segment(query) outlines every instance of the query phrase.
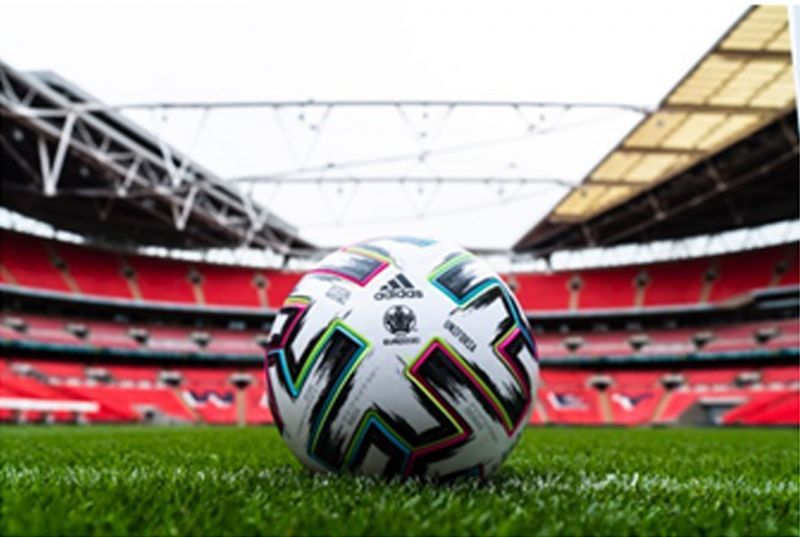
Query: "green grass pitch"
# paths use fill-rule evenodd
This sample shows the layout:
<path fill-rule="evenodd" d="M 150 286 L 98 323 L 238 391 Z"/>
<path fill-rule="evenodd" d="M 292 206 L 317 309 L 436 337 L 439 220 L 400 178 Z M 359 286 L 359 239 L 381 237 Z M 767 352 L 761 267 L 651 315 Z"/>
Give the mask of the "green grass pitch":
<path fill-rule="evenodd" d="M 414 482 L 388 483 L 364 478 L 313 475 L 299 467 L 274 428 L 146 428 L 128 427 L 42 428 L 5 426 L 1 430 L 2 535 L 55 534 L 252 535 L 261 534 L 376 535 L 454 535 L 475 534 L 502 535 L 609 534 L 798 535 L 800 450 L 797 430 L 657 430 L 530 429 L 499 473 L 485 482 L 465 481 L 447 485 Z"/>

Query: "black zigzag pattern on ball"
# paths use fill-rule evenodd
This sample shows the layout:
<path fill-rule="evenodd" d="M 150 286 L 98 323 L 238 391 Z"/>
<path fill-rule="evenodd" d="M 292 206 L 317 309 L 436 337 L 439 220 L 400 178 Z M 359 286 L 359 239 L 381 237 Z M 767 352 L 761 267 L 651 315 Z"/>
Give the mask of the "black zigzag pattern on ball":
<path fill-rule="evenodd" d="M 372 449 L 377 449 L 387 457 L 387 461 L 382 472 L 382 476 L 386 478 L 402 475 L 407 455 L 394 441 L 383 433 L 380 428 L 376 426 L 368 425 L 363 440 L 355 453 L 348 469 L 352 471 L 357 471 L 363 464 L 367 454 Z"/>
<path fill-rule="evenodd" d="M 523 350 L 527 348 L 533 357 L 533 351 L 529 347 L 521 334 L 517 333 L 513 340 L 507 344 L 505 348 L 507 358 L 511 363 L 511 367 L 499 357 L 510 374 L 514 376 L 521 375 L 522 387 L 515 382 L 510 390 L 502 391 L 496 384 L 492 376 L 488 374 L 475 363 L 469 363 L 475 372 L 496 397 L 513 423 L 517 423 L 526 409 L 530 399 L 530 378 L 519 357 Z M 502 303 L 507 315 L 497 326 L 495 330 L 495 336 L 491 343 L 493 348 L 501 339 L 516 324 L 510 309 L 515 306 L 498 285 L 490 288 L 466 307 L 463 309 L 466 311 L 483 309 L 498 301 Z"/>
<path fill-rule="evenodd" d="M 449 458 L 460 447 L 472 437 L 472 431 L 442 394 L 456 400 L 466 390 L 472 392 L 481 405 L 488 405 L 472 383 L 452 362 L 446 355 L 437 349 L 417 371 L 417 378 L 431 391 L 439 395 L 439 405 L 424 391 L 413 384 L 416 399 L 435 422 L 434 426 L 421 431 L 416 430 L 410 423 L 397 414 L 375 406 L 365 413 L 356 429 L 363 425 L 367 428 L 358 446 L 350 446 L 359 439 L 350 438 L 346 446 L 344 435 L 333 431 L 332 425 L 352 390 L 351 379 L 344 384 L 321 428 L 313 454 L 333 468 L 343 469 L 346 463 L 344 457 L 351 447 L 355 449 L 348 469 L 355 471 L 362 465 L 369 450 L 373 447 L 385 454 L 389 459 L 384 472 L 387 476 L 398 475 L 410 454 L 399 447 L 377 423 L 385 424 L 398 435 L 400 440 L 412 450 L 431 445 L 442 444 L 440 449 L 419 452 L 414 458 L 414 465 L 406 470 L 409 475 L 425 475 L 431 463 Z M 346 348 L 331 353 L 331 357 L 338 354 L 339 360 L 331 358 L 330 379 L 335 379 L 340 372 L 335 364 L 348 361 L 345 357 Z M 326 387 L 312 413 L 315 421 L 323 408 L 330 389 Z M 485 408 L 493 420 L 495 412 L 490 408 Z M 325 386 L 333 386 L 330 381 Z M 455 439 L 450 444 L 447 439 Z M 452 422 L 457 420 L 458 426 Z M 364 423 L 371 420 L 371 424 Z"/>
<path fill-rule="evenodd" d="M 278 353 L 283 352 L 287 366 L 293 379 L 296 379 L 301 367 L 297 362 L 293 349 L 293 343 L 304 325 L 307 311 L 310 306 L 303 308 L 297 305 L 287 305 L 280 309 L 275 319 L 284 317 L 285 321 L 280 332 L 274 333 L 270 336 L 267 352 L 267 361 L 268 367 L 276 367 L 278 386 L 286 392 L 291 394 L 292 392 L 278 362 Z"/>
<path fill-rule="evenodd" d="M 517 373 L 521 376 L 522 386 L 514 384 L 510 393 L 504 394 L 491 382 L 490 387 L 494 392 L 507 413 L 512 423 L 516 423 L 521 419 L 530 401 L 530 380 L 526 368 L 523 366 L 519 357 L 521 353 L 526 346 L 524 338 L 518 333 L 508 342 L 505 348 L 507 359 L 513 363 Z M 491 381 L 483 376 L 482 378 L 487 384 Z"/>
<path fill-rule="evenodd" d="M 437 392 L 446 394 L 453 399 L 461 398 L 464 390 L 468 390 L 479 403 L 488 417 L 497 422 L 501 420 L 494 408 L 484 395 L 450 359 L 437 348 L 430 357 L 418 368 L 417 372 Z"/>
<path fill-rule="evenodd" d="M 336 257 L 337 258 L 329 260 L 318 269 L 325 270 L 330 270 L 349 277 L 356 281 L 360 282 L 366 279 L 367 277 L 381 266 L 382 262 L 366 255 L 353 253 L 348 252 Z"/>
<path fill-rule="evenodd" d="M 321 350 L 317 363 L 317 375 L 322 376 L 316 384 L 323 387 L 312 410 L 310 418 L 312 424 L 316 424 L 325 417 L 324 423 L 319 423 L 320 428 L 316 444 L 312 450 L 312 454 L 330 466 L 341 468 L 341 461 L 344 456 L 348 440 L 345 436 L 334 431 L 330 426 L 339 414 L 353 387 L 353 376 L 349 377 L 341 387 L 337 397 L 330 402 L 326 416 L 322 416 L 327 401 L 337 387 L 337 383 L 350 361 L 360 349 L 359 345 L 345 334 L 336 331 L 328 339 Z M 312 435 L 314 429 L 312 425 Z"/>
<path fill-rule="evenodd" d="M 469 269 L 474 263 L 472 259 L 468 259 L 452 267 L 436 277 L 436 281 L 448 290 L 461 302 L 471 291 L 485 282 L 489 278 L 475 274 Z"/>
<path fill-rule="evenodd" d="M 281 332 L 273 335 L 270 341 L 270 349 L 282 349 L 285 357 L 288 368 L 293 379 L 297 378 L 304 362 L 303 356 L 299 361 L 297 361 L 293 349 L 293 345 L 297 336 L 302 330 L 311 306 L 310 304 L 304 307 L 296 305 L 290 305 L 282 307 L 278 313 L 278 317 L 286 317 Z M 306 345 L 307 350 L 313 348 L 313 345 Z M 281 347 L 281 341 L 285 343 Z"/>
<path fill-rule="evenodd" d="M 509 357 L 519 373 L 521 373 L 526 386 L 530 386 L 530 379 L 526 369 L 520 360 L 519 355 L 523 350 L 527 350 L 533 355 L 529 346 L 525 340 L 519 333 L 513 340 L 506 345 L 506 350 Z M 508 331 L 513 327 L 515 323 L 513 317 L 507 317 L 498 324 L 495 331 L 495 335 L 491 343 L 493 347 L 497 345 Z"/>
<path fill-rule="evenodd" d="M 419 432 L 399 415 L 376 406 L 363 418 L 359 428 L 368 420 L 373 420 L 367 428 L 360 445 L 356 447 L 349 469 L 355 471 L 359 469 L 371 448 L 376 448 L 389 458 L 383 473 L 385 477 L 398 475 L 405 470 L 404 466 L 410 454 L 404 451 L 389 437 L 384 432 L 373 418 L 377 416 L 382 424 L 388 425 L 398 435 L 400 440 L 412 449 L 431 444 L 456 435 L 459 431 L 441 410 L 422 391 L 415 387 L 415 395 L 418 401 L 435 421 L 436 425 Z M 461 442 L 447 449 L 441 449 L 416 458 L 414 467 L 410 469 L 410 475 L 423 475 L 428 465 L 432 462 L 449 458 L 455 448 L 463 444 L 469 437 L 465 437 Z M 451 407 L 450 412 L 456 413 Z"/>

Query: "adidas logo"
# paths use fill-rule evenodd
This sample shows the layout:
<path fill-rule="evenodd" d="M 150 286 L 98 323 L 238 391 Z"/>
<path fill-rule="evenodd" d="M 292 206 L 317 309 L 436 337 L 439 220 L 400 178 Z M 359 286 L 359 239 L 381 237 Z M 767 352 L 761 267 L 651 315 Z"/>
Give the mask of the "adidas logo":
<path fill-rule="evenodd" d="M 411 299 L 424 297 L 422 291 L 416 289 L 410 281 L 402 274 L 398 274 L 381 287 L 378 292 L 374 295 L 374 300 L 385 300 L 397 298 Z"/>

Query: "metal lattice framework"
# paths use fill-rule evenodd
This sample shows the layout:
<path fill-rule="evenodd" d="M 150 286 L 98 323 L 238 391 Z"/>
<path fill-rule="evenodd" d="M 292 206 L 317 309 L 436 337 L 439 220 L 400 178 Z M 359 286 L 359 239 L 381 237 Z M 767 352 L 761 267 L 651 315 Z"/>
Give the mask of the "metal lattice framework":
<path fill-rule="evenodd" d="M 6 120 L 0 141 L 13 166 L 4 175 L 4 204 L 16 211 L 89 236 L 96 221 L 85 218 L 89 206 L 103 224 L 104 239 L 112 238 L 116 226 L 118 239 L 140 244 L 156 244 L 171 247 L 222 246 L 267 247 L 276 252 L 296 256 L 320 251 L 298 239 L 296 229 L 253 200 L 254 187 L 261 185 L 291 186 L 316 185 L 337 225 L 343 215 L 330 207 L 347 206 L 361 185 L 414 185 L 413 195 L 405 197 L 416 214 L 423 217 L 442 186 L 461 185 L 485 185 L 501 204 L 527 185 L 550 185 L 570 191 L 576 181 L 557 177 L 528 176 L 513 163 L 503 163 L 509 172 L 496 177 L 482 171 L 471 177 L 432 167 L 428 159 L 526 140 L 560 130 L 578 128 L 599 120 L 580 116 L 582 110 L 643 115 L 648 111 L 637 105 L 597 102 L 575 103 L 535 101 L 398 100 L 272 101 L 104 104 L 52 73 L 34 74 L 19 72 L 0 62 L 0 110 Z M 211 114 L 228 110 L 271 111 L 275 130 L 281 132 L 295 167 L 221 180 L 190 158 Z M 365 112 L 388 115 L 411 138 L 405 151 L 361 158 L 314 162 L 309 159 L 325 133 L 332 115 Z M 439 136 L 454 116 L 488 110 L 492 117 L 510 117 L 509 131 L 498 137 L 485 136 L 455 145 L 440 142 Z M 149 113 L 154 122 L 153 132 L 161 133 L 170 113 L 195 112 L 201 117 L 186 153 L 177 151 L 158 134 L 148 133 L 121 114 Z M 374 175 L 374 165 L 395 164 L 418 166 L 417 173 Z M 287 133 L 287 121 L 310 133 L 306 146 L 296 144 Z M 332 200 L 326 197 L 325 187 L 330 185 L 347 194 Z M 568 114 L 577 110 L 579 121 Z"/>
<path fill-rule="evenodd" d="M 797 127 L 785 9 L 761 7 L 751 9 L 654 109 L 628 104 L 589 102 L 426 100 L 311 100 L 103 104 L 56 75 L 19 73 L 0 61 L 0 111 L 2 115 L 3 205 L 86 235 L 96 234 L 99 220 L 104 238 L 175 247 L 243 246 L 268 249 L 290 257 L 317 256 L 325 251 L 298 239 L 297 230 L 250 197 L 256 188 L 315 185 L 324 203 L 305 210 L 308 215 L 329 211 L 332 220 L 303 222 L 304 229 L 341 224 L 360 186 L 399 185 L 394 197 L 409 204 L 417 218 L 448 215 L 528 197 L 521 187 L 545 183 L 564 190 L 564 197 L 543 221 L 514 244 L 514 253 L 525 257 L 547 255 L 561 250 L 680 238 L 762 225 L 797 217 L 797 190 Z M 209 113 L 231 109 L 272 111 L 275 130 L 280 132 L 295 165 L 221 180 L 189 158 L 195 145 L 183 153 L 123 117 L 120 112 L 151 112 L 155 118 L 170 112 L 194 111 L 203 116 L 194 137 L 198 139 Z M 513 161 L 501 161 L 500 172 L 478 170 L 470 177 L 456 167 L 443 171 L 431 162 L 436 158 L 524 139 L 588 123 L 564 121 L 568 112 L 586 108 L 639 115 L 640 122 L 581 182 L 576 178 L 531 176 Z M 335 115 L 354 110 L 388 114 L 412 140 L 401 152 L 352 158 L 317 158 L 315 152 Z M 447 145 L 439 137 L 455 113 L 483 109 L 519 118 L 507 135 Z M 478 205 L 451 207 L 439 212 L 430 209 L 442 185 L 488 186 Z M 286 131 L 291 121 L 308 136 L 305 146 L 294 143 Z M 367 227 L 382 220 L 351 219 L 346 223 Z M 485 254 L 508 254 L 507 249 L 478 250 Z M 85 218 L 90 210 L 98 219 Z M 278 206 L 260 197 L 268 207 Z"/>
<path fill-rule="evenodd" d="M 97 234 L 97 221 L 101 222 L 106 237 L 133 238 L 143 243 L 170 246 L 257 246 L 282 252 L 311 246 L 298 238 L 295 228 L 225 183 L 182 153 L 113 112 L 93 110 L 82 105 L 95 100 L 56 75 L 22 73 L 0 61 L 0 113 L 2 117 L 3 185 L 3 204 L 35 217 L 45 215 L 44 219 L 88 235 Z M 85 218 L 87 214 L 96 214 L 97 219 Z"/>

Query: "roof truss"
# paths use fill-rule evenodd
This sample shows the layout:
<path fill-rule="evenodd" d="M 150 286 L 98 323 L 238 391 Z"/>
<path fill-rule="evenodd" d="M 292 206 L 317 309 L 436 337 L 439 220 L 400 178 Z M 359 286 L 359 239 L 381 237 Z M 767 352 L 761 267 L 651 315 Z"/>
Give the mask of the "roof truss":
<path fill-rule="evenodd" d="M 143 242 L 171 246 L 251 246 L 268 248 L 281 253 L 310 246 L 298 238 L 295 228 L 221 181 L 189 158 L 115 113 L 84 110 L 79 104 L 91 99 L 67 82 L 54 76 L 38 76 L 19 72 L 0 61 L 0 113 L 4 119 L 1 138 L 3 153 L 9 156 L 14 167 L 3 171 L 4 204 L 26 213 L 32 207 L 74 204 L 74 213 L 83 214 L 83 222 L 77 223 L 82 233 L 101 234 L 117 223 L 117 214 L 124 205 L 131 212 L 153 218 Z M 97 207 L 96 217 L 110 227 L 100 228 L 81 209 L 86 206 Z M 125 228 L 131 224 L 120 214 L 119 224 Z M 51 114 L 28 113 L 34 109 L 55 112 Z M 23 203 L 38 198 L 37 202 Z"/>

